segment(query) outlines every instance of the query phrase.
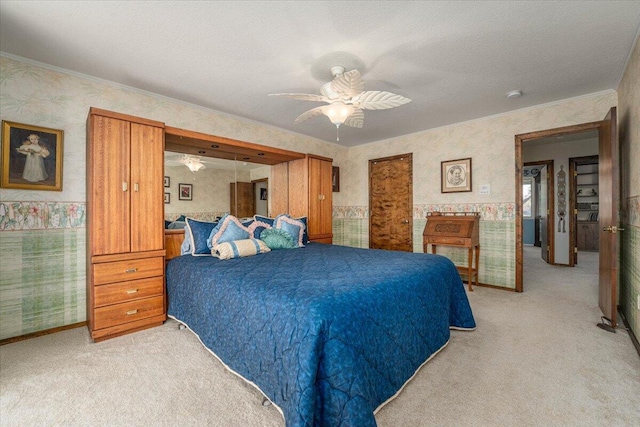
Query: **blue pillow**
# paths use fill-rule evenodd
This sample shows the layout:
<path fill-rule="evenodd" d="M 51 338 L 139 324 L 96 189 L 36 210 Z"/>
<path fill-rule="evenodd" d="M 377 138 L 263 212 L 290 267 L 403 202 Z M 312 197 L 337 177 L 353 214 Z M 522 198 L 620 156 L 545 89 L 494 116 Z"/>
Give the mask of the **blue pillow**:
<path fill-rule="evenodd" d="M 274 228 L 283 230 L 289 234 L 292 238 L 297 247 L 304 247 L 303 238 L 305 226 L 302 221 L 291 218 L 288 214 L 281 214 L 276 217 L 274 223 L 275 224 Z"/>
<path fill-rule="evenodd" d="M 262 234 L 262 240 L 266 245 L 269 249 L 273 250 L 280 249 L 287 249 L 296 248 L 297 246 L 290 235 L 290 234 L 283 230 L 274 228 L 264 230 Z"/>
<path fill-rule="evenodd" d="M 191 255 L 198 256 L 211 255 L 211 250 L 207 243 L 207 242 L 212 230 L 219 224 L 215 222 L 209 222 L 199 221 L 192 218 L 185 218 L 186 225 L 185 228 L 185 242 L 188 235 Z M 184 241 L 181 249 L 186 246 Z"/>
<path fill-rule="evenodd" d="M 305 245 L 308 243 L 307 217 L 293 218 L 302 222 L 304 226 L 303 239 L 302 244 Z M 254 220 L 268 224 L 274 228 L 275 218 L 271 218 L 258 215 L 254 215 Z M 253 236 L 259 239 L 259 236 Z"/>
<path fill-rule="evenodd" d="M 213 246 L 221 243 L 238 240 L 249 239 L 251 236 L 249 229 L 241 223 L 239 219 L 232 215 L 228 214 L 223 216 L 217 226 L 211 230 L 207 239 L 206 244 L 209 251 L 210 252 Z"/>

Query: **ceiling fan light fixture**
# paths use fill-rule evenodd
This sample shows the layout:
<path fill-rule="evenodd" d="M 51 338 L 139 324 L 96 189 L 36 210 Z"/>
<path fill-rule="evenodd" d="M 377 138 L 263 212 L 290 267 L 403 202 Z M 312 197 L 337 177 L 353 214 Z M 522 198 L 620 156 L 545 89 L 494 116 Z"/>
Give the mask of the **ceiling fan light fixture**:
<path fill-rule="evenodd" d="M 338 101 L 330 104 L 322 109 L 322 113 L 329 118 L 334 125 L 339 126 L 344 123 L 347 118 L 353 113 L 353 106 L 348 105 Z"/>
<path fill-rule="evenodd" d="M 190 171 L 194 173 L 202 169 L 206 168 L 206 167 L 198 157 L 193 157 L 185 154 L 180 160 L 180 162 L 184 164 Z"/>

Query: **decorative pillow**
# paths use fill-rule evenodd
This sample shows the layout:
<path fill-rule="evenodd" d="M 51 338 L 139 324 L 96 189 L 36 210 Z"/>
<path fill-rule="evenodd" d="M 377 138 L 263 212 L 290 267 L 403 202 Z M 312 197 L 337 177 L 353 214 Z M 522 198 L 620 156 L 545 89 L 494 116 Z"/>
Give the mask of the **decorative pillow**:
<path fill-rule="evenodd" d="M 269 252 L 271 250 L 263 241 L 256 239 L 244 239 L 240 240 L 230 241 L 214 245 L 211 250 L 212 255 L 222 260 L 234 258 L 243 257 Z"/>
<path fill-rule="evenodd" d="M 186 221 L 186 217 L 184 215 L 180 215 L 175 221 Z"/>
<path fill-rule="evenodd" d="M 222 218 L 217 226 L 211 230 L 206 243 L 210 251 L 215 245 L 226 242 L 237 240 L 247 239 L 251 237 L 249 229 L 241 223 L 239 219 L 232 215 L 228 214 Z"/>
<path fill-rule="evenodd" d="M 247 225 L 247 223 L 243 223 L 246 225 L 250 232 L 253 238 L 258 239 L 260 239 L 261 235 L 261 234 L 264 230 L 272 228 L 272 224 L 265 222 L 254 220 Z"/>
<path fill-rule="evenodd" d="M 277 229 L 281 229 L 285 231 L 290 234 L 296 245 L 296 247 L 304 247 L 303 238 L 305 227 L 304 223 L 302 221 L 291 218 L 288 214 L 283 214 L 276 217 L 274 223 L 275 223 L 274 227 Z"/>
<path fill-rule="evenodd" d="M 201 256 L 210 255 L 210 248 L 207 243 L 209 236 L 214 228 L 218 226 L 218 222 L 209 222 L 199 221 L 192 218 L 185 218 L 186 225 L 185 228 L 185 240 L 181 246 L 181 250 L 187 246 L 185 242 L 189 239 L 190 254 L 194 256 Z"/>
<path fill-rule="evenodd" d="M 271 250 L 282 249 L 289 249 L 297 247 L 290 234 L 283 230 L 274 228 L 266 229 L 261 233 L 261 239 Z"/>
<path fill-rule="evenodd" d="M 268 224 L 272 227 L 274 227 L 275 222 L 275 218 L 271 218 L 258 215 L 254 215 L 254 220 L 258 222 L 262 222 Z M 308 242 L 307 219 L 307 217 L 300 217 L 298 218 L 293 218 L 293 219 L 301 221 L 304 225 L 303 241 L 303 245 L 306 245 Z"/>

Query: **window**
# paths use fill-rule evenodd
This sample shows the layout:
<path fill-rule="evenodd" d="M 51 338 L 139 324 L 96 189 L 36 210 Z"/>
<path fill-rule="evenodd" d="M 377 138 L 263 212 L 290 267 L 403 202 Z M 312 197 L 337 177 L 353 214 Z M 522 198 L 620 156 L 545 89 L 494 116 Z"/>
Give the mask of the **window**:
<path fill-rule="evenodd" d="M 523 181 L 523 218 L 533 218 L 533 180 L 530 178 L 525 178 Z"/>

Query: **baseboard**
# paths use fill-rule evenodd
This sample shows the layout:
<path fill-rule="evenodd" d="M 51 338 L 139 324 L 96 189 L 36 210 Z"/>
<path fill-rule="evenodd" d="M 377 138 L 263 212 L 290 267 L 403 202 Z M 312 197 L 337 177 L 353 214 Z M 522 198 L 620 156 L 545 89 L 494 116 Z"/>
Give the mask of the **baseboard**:
<path fill-rule="evenodd" d="M 489 288 L 506 291 L 512 292 L 516 292 L 515 288 L 509 288 L 501 286 L 494 285 L 482 283 L 476 283 L 478 284 L 473 283 L 473 286 L 484 287 Z M 467 282 L 463 280 L 464 286 L 468 286 Z"/>
<path fill-rule="evenodd" d="M 62 326 L 40 331 L 35 332 L 19 336 L 7 338 L 0 341 L 0 346 L 28 339 L 51 334 L 66 330 L 83 327 L 87 325 L 87 321 L 73 324 L 67 325 Z"/>
<path fill-rule="evenodd" d="M 632 342 L 639 356 L 640 356 L 640 343 L 634 333 L 626 319 L 623 312 L 622 311 L 622 307 L 618 305 L 618 314 L 619 314 Z"/>

